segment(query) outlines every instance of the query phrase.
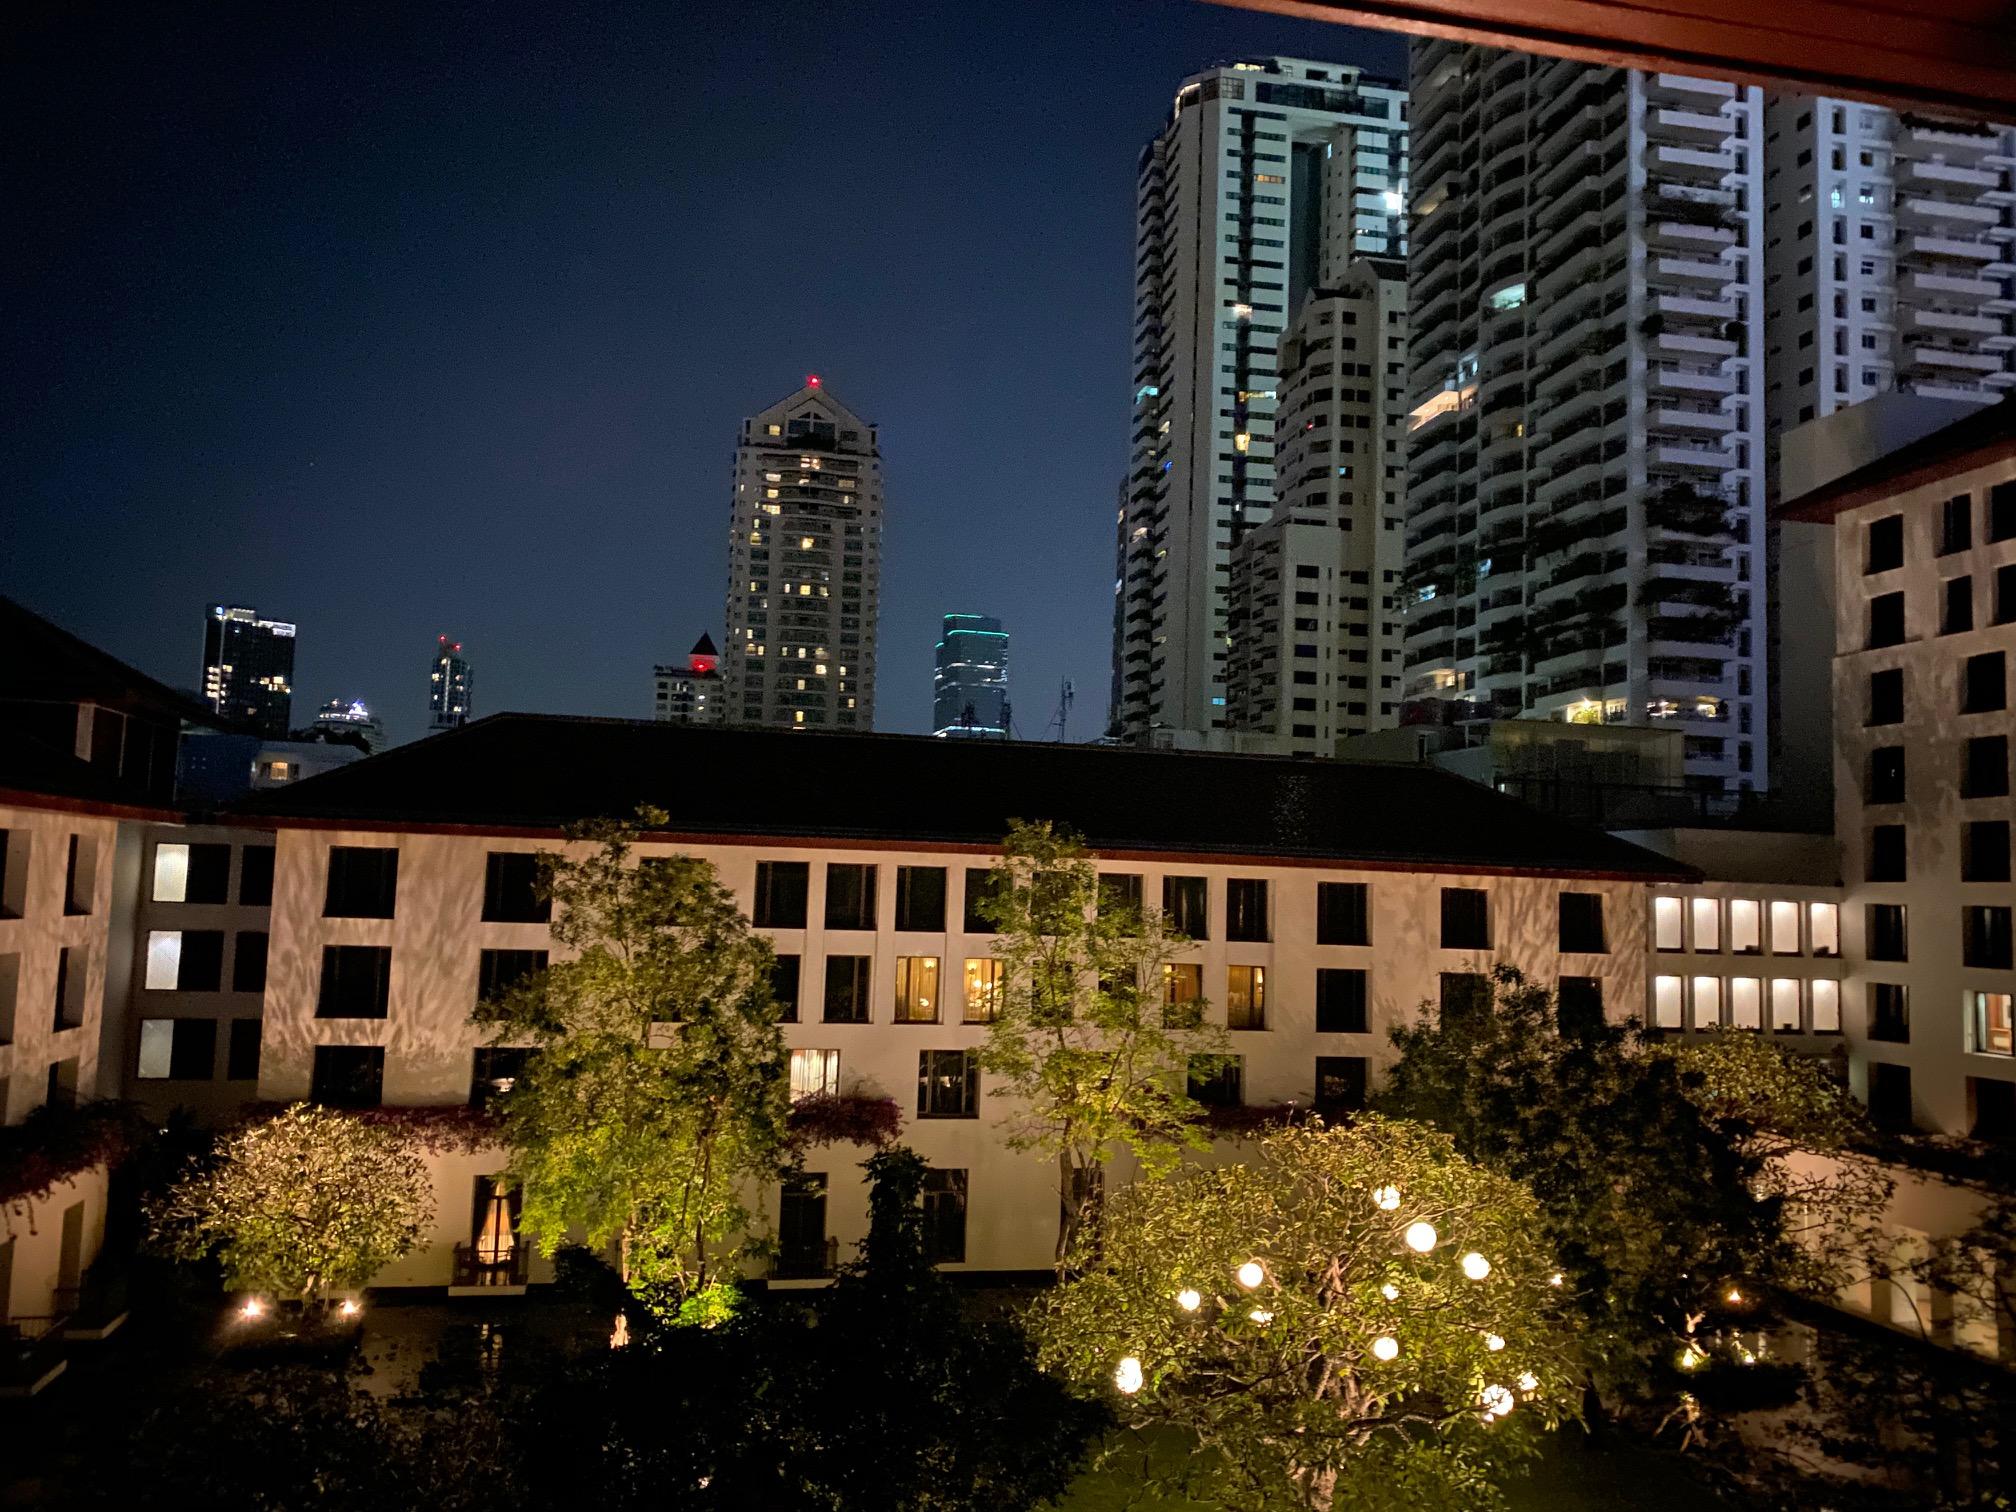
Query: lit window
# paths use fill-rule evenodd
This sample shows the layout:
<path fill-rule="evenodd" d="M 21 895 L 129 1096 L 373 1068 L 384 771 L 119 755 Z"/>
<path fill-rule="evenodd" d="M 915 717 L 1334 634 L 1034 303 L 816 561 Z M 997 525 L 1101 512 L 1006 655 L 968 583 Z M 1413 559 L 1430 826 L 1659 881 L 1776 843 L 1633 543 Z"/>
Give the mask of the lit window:
<path fill-rule="evenodd" d="M 1761 952 L 1761 908 L 1756 900 L 1736 899 L 1729 903 L 1730 950 L 1735 953 L 1752 954 Z"/>
<path fill-rule="evenodd" d="M 1736 978 L 1730 982 L 1730 1024 L 1739 1029 L 1758 1030 L 1762 1028 L 1762 980 L 1750 978 Z"/>
<path fill-rule="evenodd" d="M 1840 1010 L 1839 982 L 1830 978 L 1812 981 L 1812 1031 L 1818 1033 L 1838 1033 L 1840 1029 Z"/>
<path fill-rule="evenodd" d="M 894 1020 L 900 1023 L 936 1023 L 939 1015 L 938 1002 L 939 959 L 935 957 L 899 956 L 896 962 L 896 998 Z"/>
<path fill-rule="evenodd" d="M 1769 909 L 1771 952 L 1780 955 L 1796 955 L 1800 953 L 1799 906 L 1795 901 L 1773 900 Z"/>
<path fill-rule="evenodd" d="M 1658 896 L 1653 901 L 1653 928 L 1655 949 L 1663 951 L 1677 951 L 1684 948 L 1682 899 L 1670 896 Z"/>
<path fill-rule="evenodd" d="M 190 848 L 187 844 L 162 844 L 157 846 L 153 895 L 154 901 L 184 902 L 186 895 Z"/>
<path fill-rule="evenodd" d="M 1677 1029 L 1683 1027 L 1683 1013 L 1682 1008 L 1683 986 L 1682 979 L 1677 976 L 1659 976 L 1654 979 L 1653 1001 L 1655 1026 L 1662 1029 Z"/>
<path fill-rule="evenodd" d="M 803 724 L 805 720 L 805 714 L 803 710 L 794 711 L 794 723 Z"/>
<path fill-rule="evenodd" d="M 1802 1027 L 1801 1002 L 1801 984 L 1797 979 L 1780 979 L 1771 981 L 1772 1027 L 1775 1032 L 1798 1033 Z"/>
<path fill-rule="evenodd" d="M 965 987 L 965 1021 L 981 1023 L 990 1022 L 997 1016 L 1003 982 L 1003 962 L 994 957 L 966 958 L 964 965 Z"/>
<path fill-rule="evenodd" d="M 1693 934 L 1693 948 L 1697 951 L 1715 952 L 1721 950 L 1720 905 L 1718 899 L 1697 897 L 1689 901 Z"/>
<path fill-rule="evenodd" d="M 1249 450 L 1251 437 L 1248 432 L 1239 432 L 1233 438 L 1233 442 L 1236 452 L 1245 453 Z"/>
<path fill-rule="evenodd" d="M 148 937 L 145 987 L 150 990 L 174 990 L 178 985 L 180 970 L 182 935 L 181 931 L 151 931 Z"/>
<path fill-rule="evenodd" d="M 815 543 L 814 538 L 810 537 L 800 537 L 800 548 L 808 550 L 813 548 Z"/>
<path fill-rule="evenodd" d="M 2016 1053 L 2016 1029 L 2012 1029 L 2012 995 L 2007 993 L 1974 992 L 1973 997 L 1973 1049 L 1978 1053 L 2008 1056 Z"/>
<path fill-rule="evenodd" d="M 773 436 L 778 436 L 782 434 L 781 425 L 772 423 L 767 426 L 767 434 Z"/>
<path fill-rule="evenodd" d="M 1814 903 L 1809 905 L 1810 930 L 1813 954 L 1823 956 L 1838 956 L 1839 950 L 1838 906 L 1832 903 Z"/>
<path fill-rule="evenodd" d="M 1719 1027 L 1722 1020 L 1722 980 L 1716 977 L 1698 976 L 1693 979 L 1693 1026 L 1697 1031 Z"/>
<path fill-rule="evenodd" d="M 839 1087 L 838 1066 L 840 1052 L 836 1049 L 793 1048 L 790 1052 L 789 1079 L 789 1095 L 794 1102 L 812 1096 L 836 1095 Z"/>

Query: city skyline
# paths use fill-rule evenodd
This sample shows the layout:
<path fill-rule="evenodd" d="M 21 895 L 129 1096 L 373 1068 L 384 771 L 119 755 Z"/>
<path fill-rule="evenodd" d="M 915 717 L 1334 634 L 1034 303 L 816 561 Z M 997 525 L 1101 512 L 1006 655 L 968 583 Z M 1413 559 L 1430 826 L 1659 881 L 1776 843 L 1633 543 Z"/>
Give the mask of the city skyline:
<path fill-rule="evenodd" d="M 640 667 L 674 659 L 720 613 L 729 428 L 813 370 L 900 442 L 885 563 L 879 729 L 928 732 L 932 644 L 946 603 L 983 601 L 1017 626 L 1018 681 L 1082 691 L 1073 733 L 1089 739 L 1105 725 L 1114 486 L 1125 465 L 1134 157 L 1164 119 L 1175 84 L 1213 61 L 1280 51 L 1402 75 L 1399 40 L 1172 1 L 1120 11 L 1087 2 L 1050 5 L 1043 27 L 1001 15 L 920 28 L 909 11 L 872 7 L 831 33 L 780 15 L 698 32 L 644 12 L 607 11 L 575 36 L 556 87 L 533 58 L 530 12 L 466 33 L 444 18 L 409 18 L 396 42 L 356 17 L 155 32 L 146 20 L 23 62 L 51 87 L 24 142 L 23 237 L 4 254 L 23 315 L 9 386 L 23 441 L 1 465 L 20 528 L 0 588 L 176 687 L 193 677 L 183 626 L 205 600 L 270 603 L 303 626 L 297 681 L 306 700 L 361 697 L 403 742 L 427 728 L 411 694 L 412 645 L 449 627 L 484 654 L 481 707 L 649 717 Z M 916 172 L 814 191 L 815 234 L 768 236 L 764 196 L 809 145 L 845 141 L 856 155 L 901 150 Z M 1077 71 L 1087 47 L 1120 61 L 1064 119 L 1025 109 L 1040 81 Z M 71 200 L 81 181 L 112 183 L 153 217 L 144 239 Z M 358 79 L 399 106 L 359 126 L 348 89 Z M 293 95 L 287 122 L 250 131 L 276 81 Z M 985 200 L 964 192 L 961 164 L 993 163 Z M 990 461 L 1011 435 L 1031 441 L 1009 468 Z"/>

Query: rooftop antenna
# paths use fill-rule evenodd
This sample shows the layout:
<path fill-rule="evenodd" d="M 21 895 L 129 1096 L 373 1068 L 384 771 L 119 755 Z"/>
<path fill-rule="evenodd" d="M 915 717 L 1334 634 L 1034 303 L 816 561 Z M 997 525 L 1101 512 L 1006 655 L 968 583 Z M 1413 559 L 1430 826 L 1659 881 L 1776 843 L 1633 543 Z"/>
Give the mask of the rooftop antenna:
<path fill-rule="evenodd" d="M 1048 728 L 1055 731 L 1055 739 L 1059 744 L 1068 740 L 1068 720 L 1071 707 L 1075 697 L 1075 691 L 1072 683 L 1068 678 L 1063 680 L 1060 693 L 1060 700 L 1056 712 Z"/>

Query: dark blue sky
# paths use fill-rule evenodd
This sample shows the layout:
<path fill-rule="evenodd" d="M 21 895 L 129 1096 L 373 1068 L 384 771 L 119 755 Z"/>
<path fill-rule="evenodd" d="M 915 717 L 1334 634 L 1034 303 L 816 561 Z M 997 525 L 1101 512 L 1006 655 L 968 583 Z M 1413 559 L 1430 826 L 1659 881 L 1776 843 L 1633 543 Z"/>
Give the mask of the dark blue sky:
<path fill-rule="evenodd" d="M 476 707 L 648 716 L 650 667 L 721 624 L 731 449 L 738 422 L 819 371 L 837 396 L 881 427 L 888 488 L 877 727 L 927 729 L 931 649 L 942 612 L 996 613 L 1011 629 L 1017 727 L 1040 738 L 1066 676 L 1079 688 L 1072 738 L 1097 734 L 1106 706 L 1112 508 L 1127 441 L 1133 162 L 1185 74 L 1219 58 L 1276 50 L 1400 71 L 1397 39 L 1176 0 L 1030 0 L 1003 3 L 314 5 L 60 8 L 5 24 L 8 235 L 0 240 L 7 332 L 0 372 L 0 589 L 169 683 L 196 682 L 203 602 L 229 598 L 301 624 L 295 718 L 336 694 L 364 696 L 402 738 L 423 728 L 426 661 L 437 632 L 465 640 L 477 662 Z"/>

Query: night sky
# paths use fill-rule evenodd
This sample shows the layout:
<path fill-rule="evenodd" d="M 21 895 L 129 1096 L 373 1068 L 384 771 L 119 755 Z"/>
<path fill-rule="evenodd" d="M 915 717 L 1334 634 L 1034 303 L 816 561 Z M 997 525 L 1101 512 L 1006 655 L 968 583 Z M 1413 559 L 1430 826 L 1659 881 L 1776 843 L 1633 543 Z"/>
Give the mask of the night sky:
<path fill-rule="evenodd" d="M 300 624 L 295 721 L 333 695 L 364 697 L 401 739 L 422 733 L 431 643 L 446 631 L 474 655 L 478 713 L 515 709 L 649 717 L 652 662 L 680 658 L 702 629 L 721 636 L 731 453 L 739 422 L 819 373 L 836 396 L 880 427 L 888 483 L 877 728 L 928 729 L 931 650 L 943 612 L 998 614 L 1010 632 L 1017 732 L 1041 739 L 1066 676 L 1078 685 L 1071 738 L 1098 735 L 1107 703 L 1113 504 L 1127 453 L 1133 163 L 1185 74 L 1234 55 L 1282 52 L 1401 72 L 1398 39 L 1176 0 L 778 4 L 522 5 L 30 7 L 5 26 L 4 439 L 0 439 L 0 590 L 172 685 L 197 683 L 203 603 L 231 599 Z"/>

